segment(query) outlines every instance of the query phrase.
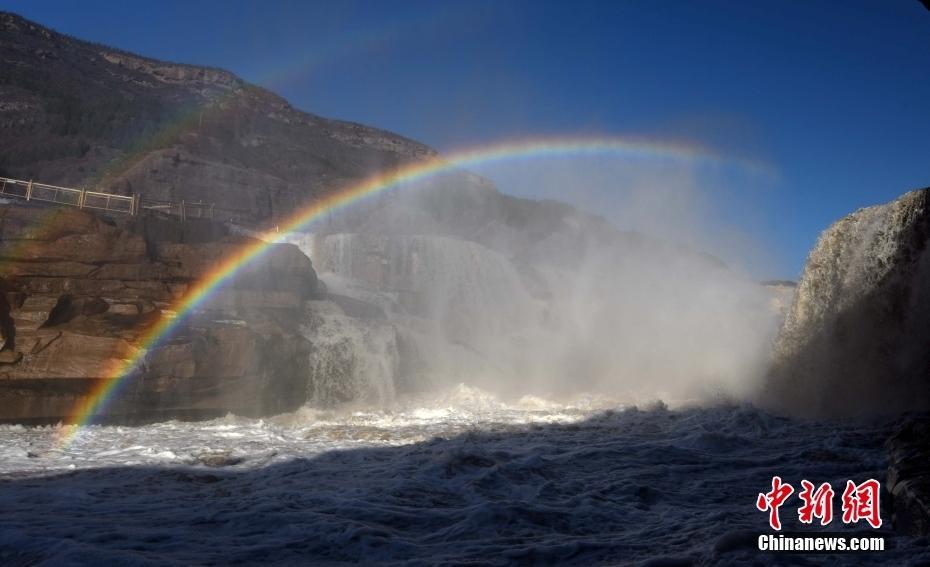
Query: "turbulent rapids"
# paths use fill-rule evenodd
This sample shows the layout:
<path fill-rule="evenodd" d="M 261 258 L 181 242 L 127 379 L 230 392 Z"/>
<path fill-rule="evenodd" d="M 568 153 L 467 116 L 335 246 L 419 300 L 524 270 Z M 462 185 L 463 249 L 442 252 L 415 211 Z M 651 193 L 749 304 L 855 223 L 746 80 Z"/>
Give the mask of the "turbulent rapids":
<path fill-rule="evenodd" d="M 140 427 L 89 426 L 67 450 L 55 449 L 56 428 L 2 427 L 5 442 L 0 450 L 0 504 L 5 512 L 0 549 L 17 549 L 16 555 L 0 555 L 5 562 L 216 563 L 232 558 L 262 562 L 343 561 L 501 564 L 514 561 L 587 565 L 663 558 L 669 564 L 715 564 L 754 560 L 761 519 L 752 502 L 772 475 L 829 480 L 883 475 L 887 458 L 881 440 L 890 430 L 889 424 L 856 425 L 792 421 L 740 406 L 671 411 L 663 407 L 625 408 L 605 398 L 579 399 L 570 405 L 529 397 L 506 404 L 488 393 L 461 385 L 439 396 L 404 401 L 391 410 L 343 411 L 304 410 L 262 421 L 232 416 L 202 423 L 169 422 Z M 882 558 L 902 564 L 930 560 L 926 548 L 902 537 Z M 831 564 L 836 558 L 811 556 L 809 564 Z M 893 537 L 888 526 L 875 533 Z M 798 529 L 787 514 L 788 529 Z"/>
<path fill-rule="evenodd" d="M 404 445 L 441 437 L 451 437 L 472 431 L 536 424 L 573 423 L 610 408 L 618 407 L 614 401 L 604 398 L 581 397 L 574 404 L 561 404 L 530 396 L 506 403 L 488 393 L 461 384 L 440 396 L 420 396 L 397 401 L 390 409 L 355 409 L 323 410 L 306 407 L 296 412 L 261 420 L 248 419 L 230 415 L 222 419 L 196 423 L 168 422 L 139 427 L 117 427 L 91 426 L 81 433 L 69 449 L 54 446 L 54 438 L 64 426 L 37 428 L 5 427 L 4 432 L 18 437 L 2 454 L 5 472 L 46 471 L 125 464 L 154 465 L 176 464 L 224 466 L 238 464 L 254 467 L 337 449 Z"/>

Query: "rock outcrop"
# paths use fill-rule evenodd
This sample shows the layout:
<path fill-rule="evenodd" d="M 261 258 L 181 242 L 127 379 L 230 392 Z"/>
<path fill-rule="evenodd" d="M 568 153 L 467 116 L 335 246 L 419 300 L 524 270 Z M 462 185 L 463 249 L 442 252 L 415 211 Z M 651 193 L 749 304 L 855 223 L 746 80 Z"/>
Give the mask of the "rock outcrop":
<path fill-rule="evenodd" d="M 896 531 L 912 535 L 930 536 L 930 473 L 927 469 L 927 464 L 930 459 L 930 418 L 925 416 L 907 419 L 887 443 L 890 454 L 886 488 L 892 495 L 892 521 Z"/>
<path fill-rule="evenodd" d="M 173 317 L 177 300 L 218 262 L 248 242 L 245 237 L 228 235 L 222 226 L 201 221 L 182 224 L 150 217 L 110 220 L 77 210 L 0 205 L 0 328 L 4 341 L 0 356 L 0 422 L 51 422 L 66 419 L 77 404 L 127 359 L 141 355 L 143 362 L 105 412 L 108 419 L 121 422 L 171 418 L 200 417 L 233 411 L 244 414 L 263 414 L 294 409 L 305 401 L 309 343 L 298 332 L 303 303 L 317 294 L 316 276 L 308 258 L 292 245 L 276 245 L 181 322 L 165 341 L 139 354 L 145 332 L 165 317 Z"/>
<path fill-rule="evenodd" d="M 835 223 L 821 235 L 809 257 L 776 346 L 775 360 L 761 401 L 765 404 L 795 414 L 847 416 L 930 408 L 930 253 L 927 246 L 930 239 L 930 188 L 911 192 L 888 204 L 861 209 Z"/>

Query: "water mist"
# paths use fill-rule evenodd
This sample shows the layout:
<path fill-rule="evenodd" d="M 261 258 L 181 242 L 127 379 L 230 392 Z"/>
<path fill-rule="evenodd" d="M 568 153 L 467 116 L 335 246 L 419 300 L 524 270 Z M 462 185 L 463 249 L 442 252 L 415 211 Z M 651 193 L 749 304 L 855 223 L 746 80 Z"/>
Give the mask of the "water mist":
<path fill-rule="evenodd" d="M 593 185 L 613 193 L 617 221 L 638 230 L 620 230 L 605 219 L 554 202 L 525 200 L 502 195 L 488 182 L 469 173 L 453 172 L 402 188 L 328 218 L 310 233 L 291 237 L 310 257 L 329 291 L 330 306 L 307 327 L 320 371 L 310 378 L 311 401 L 316 405 L 389 403 L 398 395 L 445 391 L 461 383 L 513 400 L 528 395 L 566 401 L 592 395 L 630 403 L 659 399 L 672 404 L 713 399 L 746 399 L 757 388 L 780 317 L 771 306 L 771 293 L 731 262 L 747 250 L 744 239 L 734 244 L 732 227 L 722 232 L 699 175 L 688 166 L 657 169 L 610 163 L 618 187 L 608 186 L 604 167 L 576 161 L 559 161 L 540 168 L 550 181 L 532 175 L 536 194 L 550 195 L 571 180 L 578 196 L 595 195 Z M 520 171 L 496 171 L 511 183 L 527 172 L 525 164 Z"/>

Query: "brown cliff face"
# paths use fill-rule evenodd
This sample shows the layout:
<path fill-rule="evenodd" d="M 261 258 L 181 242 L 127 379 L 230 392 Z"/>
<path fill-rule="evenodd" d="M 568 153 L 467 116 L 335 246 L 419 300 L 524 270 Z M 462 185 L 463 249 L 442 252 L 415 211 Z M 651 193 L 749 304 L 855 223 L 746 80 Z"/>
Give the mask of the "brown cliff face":
<path fill-rule="evenodd" d="M 0 421 L 49 422 L 67 419 L 74 406 L 123 360 L 137 355 L 145 331 L 165 317 L 173 317 L 175 302 L 219 261 L 247 242 L 243 237 L 226 235 L 219 225 L 197 222 L 181 224 L 152 218 L 109 220 L 78 210 L 7 205 L 0 207 L 0 287 L 0 331 L 5 342 L 0 353 Z M 316 294 L 317 280 L 309 260 L 293 246 L 277 245 L 254 265 L 248 266 L 199 310 L 180 323 L 166 342 L 144 353 L 138 376 L 131 377 L 107 412 L 108 420 L 121 421 L 209 416 L 230 411 L 245 414 L 260 414 L 292 409 L 304 402 L 309 344 L 296 331 L 302 302 Z"/>

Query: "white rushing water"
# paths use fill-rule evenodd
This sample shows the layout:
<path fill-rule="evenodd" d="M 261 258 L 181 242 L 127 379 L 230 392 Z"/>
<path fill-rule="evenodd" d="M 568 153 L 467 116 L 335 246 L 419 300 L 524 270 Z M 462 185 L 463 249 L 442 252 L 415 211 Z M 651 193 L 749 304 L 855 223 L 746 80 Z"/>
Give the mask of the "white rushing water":
<path fill-rule="evenodd" d="M 0 564 L 224 564 L 232 562 L 462 564 L 624 564 L 650 560 L 659 565 L 771 562 L 834 565 L 836 556 L 758 555 L 755 537 L 767 531 L 766 516 L 754 508 L 756 493 L 766 491 L 775 473 L 797 486 L 801 477 L 840 486 L 848 479 L 884 478 L 886 453 L 882 445 L 890 426 L 791 421 L 742 406 L 705 409 L 621 408 L 606 398 L 580 398 L 570 405 L 528 397 L 505 403 L 481 390 L 460 386 L 440 396 L 400 401 L 384 411 L 324 411 L 308 409 L 263 420 L 228 417 L 200 423 L 169 422 L 137 427 L 89 426 L 65 449 L 54 445 L 60 429 L 2 426 L 0 453 Z M 922 540 L 895 537 L 892 551 L 853 559 L 917 565 L 930 560 Z M 796 505 L 781 509 L 788 530 L 815 531 L 792 520 Z M 892 538 L 889 512 L 879 533 Z"/>
<path fill-rule="evenodd" d="M 509 396 L 529 392 L 562 397 L 586 391 L 664 399 L 716 396 L 746 399 L 758 384 L 758 376 L 781 318 L 771 304 L 771 293 L 755 282 L 700 255 L 654 244 L 615 255 L 596 248 L 576 254 L 577 265 L 569 266 L 517 258 L 468 240 L 434 235 L 337 233 L 293 235 L 290 240 L 309 256 L 331 295 L 354 300 L 362 314 L 329 309 L 318 303 L 322 318 L 308 311 L 310 321 L 326 319 L 329 325 L 308 325 L 307 339 L 328 349 L 324 365 L 338 368 L 317 382 L 333 400 L 349 401 L 346 391 L 366 391 L 365 398 L 377 399 L 386 389 L 376 385 L 392 381 L 396 393 L 446 387 L 463 382 Z M 362 378 L 350 369 L 370 364 L 354 355 L 354 360 L 332 347 L 361 344 L 351 352 L 386 353 L 382 367 Z M 322 340 L 312 333 L 325 330 Z"/>

